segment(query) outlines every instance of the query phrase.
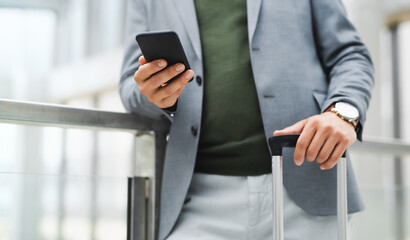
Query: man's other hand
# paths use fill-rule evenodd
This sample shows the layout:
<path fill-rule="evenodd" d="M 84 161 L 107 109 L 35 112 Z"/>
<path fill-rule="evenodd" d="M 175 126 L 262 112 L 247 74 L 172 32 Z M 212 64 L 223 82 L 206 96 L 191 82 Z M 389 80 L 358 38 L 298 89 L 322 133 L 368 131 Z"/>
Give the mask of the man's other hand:
<path fill-rule="evenodd" d="M 284 129 L 280 130 L 274 132 L 274 136 L 300 133 L 300 136 L 297 142 L 294 154 L 294 160 L 296 165 L 300 166 L 305 159 L 309 162 L 315 161 L 320 164 L 320 169 L 325 170 L 333 168 L 341 157 L 347 147 L 354 143 L 356 139 L 356 133 L 353 125 L 341 119 L 334 112 L 325 112 L 319 115 L 316 115 L 298 122 L 295 124 Z"/>
<path fill-rule="evenodd" d="M 134 80 L 138 85 L 141 93 L 145 95 L 150 102 L 161 108 L 165 108 L 172 107 L 176 102 L 179 96 L 180 96 L 189 80 L 193 78 L 194 74 L 193 70 L 188 70 L 176 79 L 170 83 L 165 83 L 185 70 L 184 64 L 180 63 L 164 68 L 167 66 L 167 62 L 163 59 L 153 61 L 147 63 L 145 58 L 142 55 L 139 59 L 140 66 L 134 75 Z"/>

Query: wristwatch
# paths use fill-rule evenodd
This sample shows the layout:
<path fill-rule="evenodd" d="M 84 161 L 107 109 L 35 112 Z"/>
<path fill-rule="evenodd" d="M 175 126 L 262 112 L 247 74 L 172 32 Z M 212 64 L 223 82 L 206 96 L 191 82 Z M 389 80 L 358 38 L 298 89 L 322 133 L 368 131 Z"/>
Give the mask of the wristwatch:
<path fill-rule="evenodd" d="M 356 128 L 359 118 L 359 113 L 356 107 L 348 103 L 342 102 L 337 102 L 333 108 L 329 111 L 336 113 L 336 115 L 345 121 L 350 123 Z"/>

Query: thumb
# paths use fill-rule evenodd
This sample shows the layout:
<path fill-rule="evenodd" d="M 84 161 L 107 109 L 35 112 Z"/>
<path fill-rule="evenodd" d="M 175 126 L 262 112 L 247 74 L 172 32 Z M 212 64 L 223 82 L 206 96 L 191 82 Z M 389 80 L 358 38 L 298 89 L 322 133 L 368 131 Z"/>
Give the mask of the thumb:
<path fill-rule="evenodd" d="M 139 60 L 140 65 L 144 65 L 146 62 L 146 60 L 144 56 L 140 56 L 138 60 Z"/>
<path fill-rule="evenodd" d="M 307 120 L 308 119 L 305 119 L 298 122 L 293 125 L 288 127 L 281 130 L 278 130 L 274 131 L 274 136 L 276 136 L 288 134 L 292 134 L 301 133 L 304 128 L 305 124 Z"/>

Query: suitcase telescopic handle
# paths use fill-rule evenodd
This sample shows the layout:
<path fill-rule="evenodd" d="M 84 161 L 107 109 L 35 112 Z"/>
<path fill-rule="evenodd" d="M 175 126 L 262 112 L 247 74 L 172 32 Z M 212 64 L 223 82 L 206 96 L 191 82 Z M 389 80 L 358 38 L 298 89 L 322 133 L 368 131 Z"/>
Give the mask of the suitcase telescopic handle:
<path fill-rule="evenodd" d="M 283 177 L 282 154 L 282 149 L 285 147 L 295 147 L 299 138 L 300 134 L 291 134 L 287 135 L 282 135 L 269 138 L 268 142 L 272 155 L 272 181 L 273 221 L 273 240 L 284 240 L 283 209 Z M 338 240 L 346 240 L 348 235 L 347 222 L 348 215 L 347 206 L 347 186 L 346 153 L 345 151 L 337 165 L 337 205 L 338 227 Z"/>
<path fill-rule="evenodd" d="M 290 134 L 288 135 L 284 135 L 276 136 L 269 138 L 269 145 L 271 150 L 272 156 L 281 156 L 283 147 L 295 147 L 300 134 Z"/>
<path fill-rule="evenodd" d="M 283 135 L 271 137 L 269 139 L 269 146 L 271 150 L 272 156 L 281 156 L 282 154 L 282 149 L 285 147 L 295 147 L 299 138 L 300 134 L 290 134 L 286 135 Z M 346 152 L 344 152 L 342 156 L 342 158 L 346 158 Z"/>

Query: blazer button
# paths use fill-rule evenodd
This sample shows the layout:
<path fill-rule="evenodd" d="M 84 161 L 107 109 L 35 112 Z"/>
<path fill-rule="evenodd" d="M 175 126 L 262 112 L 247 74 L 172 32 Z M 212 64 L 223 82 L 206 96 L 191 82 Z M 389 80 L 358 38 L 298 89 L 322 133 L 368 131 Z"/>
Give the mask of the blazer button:
<path fill-rule="evenodd" d="M 200 76 L 196 76 L 196 81 L 199 86 L 201 86 L 202 82 L 202 78 Z"/>
<path fill-rule="evenodd" d="M 191 128 L 191 132 L 193 136 L 197 136 L 198 132 L 197 128 L 193 126 Z"/>

